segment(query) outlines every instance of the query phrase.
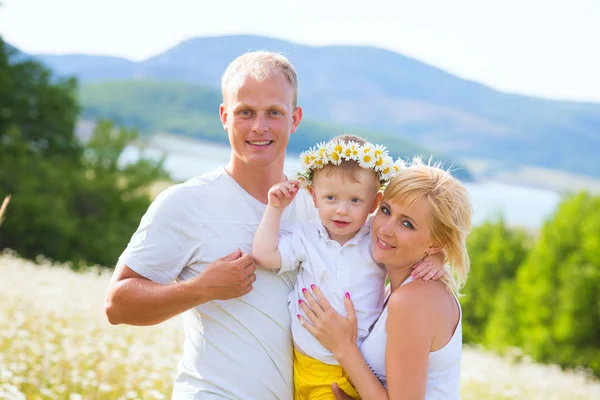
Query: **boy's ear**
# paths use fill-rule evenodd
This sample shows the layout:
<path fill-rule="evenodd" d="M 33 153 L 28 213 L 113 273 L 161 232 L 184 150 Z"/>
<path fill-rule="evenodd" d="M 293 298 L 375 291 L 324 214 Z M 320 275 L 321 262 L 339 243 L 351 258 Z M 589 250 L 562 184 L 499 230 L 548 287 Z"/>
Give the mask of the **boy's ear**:
<path fill-rule="evenodd" d="M 315 190 L 313 185 L 308 185 L 306 188 L 310 194 L 313 200 L 313 201 L 315 208 L 317 208 L 316 195 Z"/>
<path fill-rule="evenodd" d="M 376 196 L 370 209 L 369 213 L 373 213 L 377 208 L 382 198 L 383 193 L 382 192 L 378 192 Z"/>

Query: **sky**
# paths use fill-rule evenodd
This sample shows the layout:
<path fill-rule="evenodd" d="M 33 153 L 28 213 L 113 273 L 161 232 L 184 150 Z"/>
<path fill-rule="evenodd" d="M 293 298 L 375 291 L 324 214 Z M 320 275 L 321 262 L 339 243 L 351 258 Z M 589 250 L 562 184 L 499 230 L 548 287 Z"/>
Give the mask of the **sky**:
<path fill-rule="evenodd" d="M 193 37 L 238 34 L 257 34 L 315 46 L 336 44 L 351 45 L 370 45 L 398 52 L 442 69 L 461 77 L 483 83 L 501 91 L 549 98 L 600 102 L 600 0 L 322 0 L 70 0 L 0 0 L 0 34 L 6 41 L 28 53 L 48 53 L 57 54 L 80 53 L 118 56 L 134 60 L 141 60 L 160 53 L 185 40 Z"/>

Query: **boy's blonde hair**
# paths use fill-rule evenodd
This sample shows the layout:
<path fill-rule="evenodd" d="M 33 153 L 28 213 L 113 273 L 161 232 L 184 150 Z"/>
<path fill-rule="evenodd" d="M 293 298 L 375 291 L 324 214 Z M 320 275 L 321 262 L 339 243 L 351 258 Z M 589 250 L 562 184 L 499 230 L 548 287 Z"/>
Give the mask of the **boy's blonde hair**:
<path fill-rule="evenodd" d="M 350 179 L 350 181 L 355 183 L 358 182 L 358 173 L 362 168 L 357 161 L 351 160 L 344 160 L 338 165 L 333 165 L 329 164 L 320 169 L 313 171 L 313 177 L 324 172 L 328 177 L 335 173 L 341 172 L 344 179 L 345 178 Z M 334 137 L 331 141 L 339 141 L 345 143 L 354 142 L 361 146 L 368 142 L 362 138 L 354 135 L 345 134 Z M 373 174 L 375 186 L 379 192 L 380 185 L 379 176 L 377 172 L 371 171 Z"/>
<path fill-rule="evenodd" d="M 258 81 L 262 81 L 280 73 L 287 78 L 293 89 L 293 108 L 297 107 L 298 87 L 297 73 L 292 65 L 286 57 L 278 53 L 263 51 L 255 51 L 243 54 L 238 57 L 229 64 L 222 77 L 221 85 L 223 100 L 225 101 L 229 83 L 237 76 L 243 74 L 242 76 L 249 76 Z"/>
<path fill-rule="evenodd" d="M 426 164 L 417 156 L 407 168 L 391 179 L 383 195 L 383 201 L 405 205 L 410 207 L 421 199 L 426 199 L 431 207 L 432 213 L 429 223 L 433 241 L 444 248 L 446 255 L 446 272 L 442 278 L 443 282 L 454 292 L 458 295 L 460 290 L 466 281 L 470 266 L 470 262 L 466 246 L 466 239 L 471 229 L 472 205 L 466 188 L 446 170 L 437 165 Z"/>

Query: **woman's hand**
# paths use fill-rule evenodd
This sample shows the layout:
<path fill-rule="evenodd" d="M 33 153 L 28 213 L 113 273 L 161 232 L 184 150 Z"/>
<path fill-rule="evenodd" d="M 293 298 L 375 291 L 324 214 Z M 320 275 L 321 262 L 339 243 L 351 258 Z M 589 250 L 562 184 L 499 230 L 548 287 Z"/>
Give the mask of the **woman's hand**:
<path fill-rule="evenodd" d="M 357 322 L 356 313 L 352 302 L 349 293 L 345 293 L 344 302 L 346 310 L 346 317 L 339 314 L 330 304 L 320 291 L 315 285 L 311 285 L 312 293 L 306 288 L 302 289 L 305 301 L 299 300 L 300 305 L 306 316 L 306 319 L 300 315 L 297 316 L 302 326 L 306 329 L 327 349 L 332 352 L 336 358 L 341 357 L 347 351 L 353 347 L 357 347 Z"/>

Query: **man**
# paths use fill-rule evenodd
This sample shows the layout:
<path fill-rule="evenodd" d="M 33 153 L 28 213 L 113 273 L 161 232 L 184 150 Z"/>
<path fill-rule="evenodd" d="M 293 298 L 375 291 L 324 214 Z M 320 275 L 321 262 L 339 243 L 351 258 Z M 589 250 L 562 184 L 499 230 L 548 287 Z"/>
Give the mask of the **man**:
<path fill-rule="evenodd" d="M 249 254 L 255 230 L 266 206 L 268 189 L 274 184 L 287 180 L 283 172 L 285 153 L 289 138 L 302 120 L 302 109 L 297 106 L 297 77 L 292 65 L 282 56 L 266 52 L 251 52 L 238 57 L 225 71 L 222 82 L 223 102 L 220 107 L 220 117 L 231 144 L 231 160 L 226 166 L 170 188 L 160 194 L 149 208 L 118 263 L 108 290 L 105 307 L 107 317 L 112 324 L 153 325 L 183 313 L 185 344 L 173 392 L 173 399 L 289 399 L 293 398 L 292 353 L 287 296 L 293 287 L 294 275 L 256 269 Z M 316 213 L 308 196 L 303 193 L 284 214 L 281 228 L 315 217 Z"/>

